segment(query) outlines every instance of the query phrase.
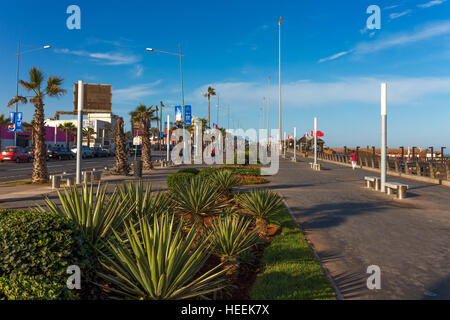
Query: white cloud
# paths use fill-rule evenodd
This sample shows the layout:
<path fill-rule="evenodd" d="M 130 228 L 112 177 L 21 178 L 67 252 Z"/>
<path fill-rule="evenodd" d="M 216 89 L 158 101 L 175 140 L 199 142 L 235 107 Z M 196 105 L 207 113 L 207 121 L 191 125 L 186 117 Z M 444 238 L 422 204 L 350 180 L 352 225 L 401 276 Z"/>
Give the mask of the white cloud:
<path fill-rule="evenodd" d="M 400 6 L 401 5 L 391 5 L 393 6 L 388 6 L 384 8 L 384 10 L 388 10 L 396 8 Z"/>
<path fill-rule="evenodd" d="M 399 18 L 408 14 L 412 11 L 410 10 L 405 10 L 405 11 L 397 13 L 391 13 L 389 16 L 389 17 L 391 20 Z"/>
<path fill-rule="evenodd" d="M 141 99 L 148 97 L 155 94 L 160 92 L 154 88 L 161 83 L 161 80 L 157 80 L 157 81 L 150 83 L 141 84 L 121 89 L 117 89 L 113 90 L 113 103 L 128 104 L 134 104 L 142 102 Z"/>
<path fill-rule="evenodd" d="M 442 4 L 443 3 L 447 1 L 445 0 L 433 0 L 423 4 L 419 4 L 418 7 L 423 8 L 428 8 L 433 6 Z"/>
<path fill-rule="evenodd" d="M 428 40 L 435 37 L 442 36 L 450 34 L 450 20 L 446 20 L 424 25 L 411 32 L 403 32 L 380 38 L 376 40 L 362 42 L 356 45 L 353 49 L 335 54 L 327 58 L 320 59 L 319 62 L 322 62 L 337 59 L 349 53 L 352 53 L 361 55 L 371 53 L 409 44 L 416 43 L 422 41 Z"/>
<path fill-rule="evenodd" d="M 71 50 L 64 48 L 66 49 L 55 49 L 55 53 L 70 54 L 78 56 L 82 56 L 92 58 L 95 62 L 99 62 L 103 64 L 110 65 L 126 65 L 133 64 L 139 61 L 141 59 L 134 55 L 128 55 L 121 52 L 94 53 L 89 52 L 82 50 Z"/>
<path fill-rule="evenodd" d="M 399 33 L 373 41 L 369 42 L 363 42 L 357 45 L 354 50 L 356 54 L 364 54 L 383 50 L 398 46 L 414 43 L 430 39 L 431 38 L 448 34 L 450 34 L 450 20 L 439 22 L 437 23 L 429 24 L 420 28 L 413 32 L 407 32 Z"/>
<path fill-rule="evenodd" d="M 352 51 L 344 51 L 339 53 L 338 53 L 328 57 L 320 59 L 318 62 L 318 63 L 322 63 L 324 62 L 333 60 L 338 59 L 338 58 L 348 54 Z"/>
<path fill-rule="evenodd" d="M 283 84 L 282 90 L 283 106 L 289 108 L 322 107 L 342 105 L 348 103 L 357 103 L 363 105 L 378 105 L 380 101 L 380 83 L 388 80 L 388 100 L 390 105 L 397 106 L 401 105 L 406 106 L 418 104 L 421 99 L 443 94 L 450 94 L 450 77 L 416 77 L 412 78 L 404 77 L 354 77 L 339 79 L 335 81 L 321 82 L 302 80 Z M 262 105 L 262 98 L 267 95 L 267 85 L 262 82 L 225 82 L 212 84 L 221 97 L 226 97 L 226 102 L 243 110 L 255 109 Z M 187 100 L 196 105 L 202 105 L 207 102 L 201 95 L 210 84 L 201 87 L 188 95 Z M 277 97 L 277 88 L 274 87 L 271 96 Z M 272 101 L 274 108 L 277 103 L 277 99 L 275 98 Z"/>
<path fill-rule="evenodd" d="M 144 67 L 142 65 L 138 64 L 131 70 L 131 76 L 134 78 L 139 78 L 143 76 L 144 71 Z"/>

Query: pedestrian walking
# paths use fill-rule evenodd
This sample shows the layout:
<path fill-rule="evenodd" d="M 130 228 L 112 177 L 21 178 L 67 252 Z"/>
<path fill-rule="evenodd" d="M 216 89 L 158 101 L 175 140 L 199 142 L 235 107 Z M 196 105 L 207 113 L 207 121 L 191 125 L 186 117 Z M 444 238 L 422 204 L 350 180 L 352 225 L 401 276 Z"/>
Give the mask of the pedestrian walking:
<path fill-rule="evenodd" d="M 357 165 L 357 155 L 355 151 L 353 151 L 350 157 L 351 158 L 351 162 L 353 170 L 355 170 Z"/>

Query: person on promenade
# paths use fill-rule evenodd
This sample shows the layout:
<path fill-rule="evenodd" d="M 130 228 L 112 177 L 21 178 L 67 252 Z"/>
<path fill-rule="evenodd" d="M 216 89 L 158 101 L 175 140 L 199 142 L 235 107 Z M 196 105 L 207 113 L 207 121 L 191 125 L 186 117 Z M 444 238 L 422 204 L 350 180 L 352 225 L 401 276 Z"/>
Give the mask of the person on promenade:
<path fill-rule="evenodd" d="M 351 162 L 353 170 L 355 170 L 357 165 L 357 155 L 355 151 L 353 151 L 350 157 L 351 158 Z"/>

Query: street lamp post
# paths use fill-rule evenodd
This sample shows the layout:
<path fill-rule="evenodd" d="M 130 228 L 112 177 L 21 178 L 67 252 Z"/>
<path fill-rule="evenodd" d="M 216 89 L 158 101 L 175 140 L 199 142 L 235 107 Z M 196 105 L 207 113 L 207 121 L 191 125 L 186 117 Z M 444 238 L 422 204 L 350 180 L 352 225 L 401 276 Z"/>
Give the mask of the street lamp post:
<path fill-rule="evenodd" d="M 281 147 L 281 141 L 282 123 L 281 104 L 281 24 L 282 18 L 280 15 L 280 19 L 278 24 L 279 28 L 279 137 L 280 149 Z"/>
<path fill-rule="evenodd" d="M 183 149 L 184 161 L 186 161 L 186 148 L 185 127 L 185 110 L 184 89 L 183 73 L 182 64 L 182 58 L 183 56 L 181 46 L 181 41 L 179 44 L 179 53 L 175 53 L 158 50 L 151 48 L 146 48 L 147 51 L 151 52 L 155 52 L 179 56 L 180 62 L 180 75 L 181 83 L 182 103 L 182 112 L 183 132 L 183 137 L 184 147 Z"/>
<path fill-rule="evenodd" d="M 381 169 L 380 167 L 381 175 L 381 191 L 386 193 L 386 172 L 387 168 L 386 157 L 387 145 L 386 147 L 387 141 L 387 84 L 382 82 L 381 87 Z"/>
<path fill-rule="evenodd" d="M 26 54 L 43 50 L 51 48 L 51 46 L 50 45 L 46 45 L 42 47 L 24 52 L 20 52 L 20 42 L 18 43 L 17 62 L 17 72 L 16 91 L 16 97 L 18 96 L 19 92 L 19 74 L 20 60 L 20 56 Z M 14 136 L 14 146 L 17 146 L 17 131 L 15 127 Z M 18 102 L 16 102 L 15 111 L 17 115 L 18 109 Z"/>

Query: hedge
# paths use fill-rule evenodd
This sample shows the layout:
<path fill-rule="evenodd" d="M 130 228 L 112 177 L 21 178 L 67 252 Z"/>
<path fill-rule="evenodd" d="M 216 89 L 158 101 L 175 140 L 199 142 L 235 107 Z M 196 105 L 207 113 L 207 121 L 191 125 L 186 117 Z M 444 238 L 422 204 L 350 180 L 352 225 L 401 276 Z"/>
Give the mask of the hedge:
<path fill-rule="evenodd" d="M 0 210 L 0 274 L 2 275 L 0 295 L 9 298 L 14 298 L 16 294 L 20 296 L 33 296 L 42 294 L 43 299 L 63 298 L 70 295 L 64 290 L 60 291 L 57 287 L 54 292 L 46 289 L 52 284 L 57 283 L 65 287 L 68 276 L 67 267 L 71 265 L 78 265 L 82 273 L 82 287 L 84 281 L 90 281 L 96 263 L 95 252 L 84 239 L 82 235 L 68 219 L 49 213 L 41 213 L 22 210 L 18 211 L 10 210 Z M 16 293 L 10 290 L 11 286 L 16 286 Z M 55 295 L 56 291 L 60 293 Z"/>
<path fill-rule="evenodd" d="M 167 177 L 167 186 L 169 191 L 173 191 L 176 184 L 182 182 L 187 181 L 195 177 L 196 175 L 192 173 L 184 172 L 178 172 L 172 174 Z"/>

